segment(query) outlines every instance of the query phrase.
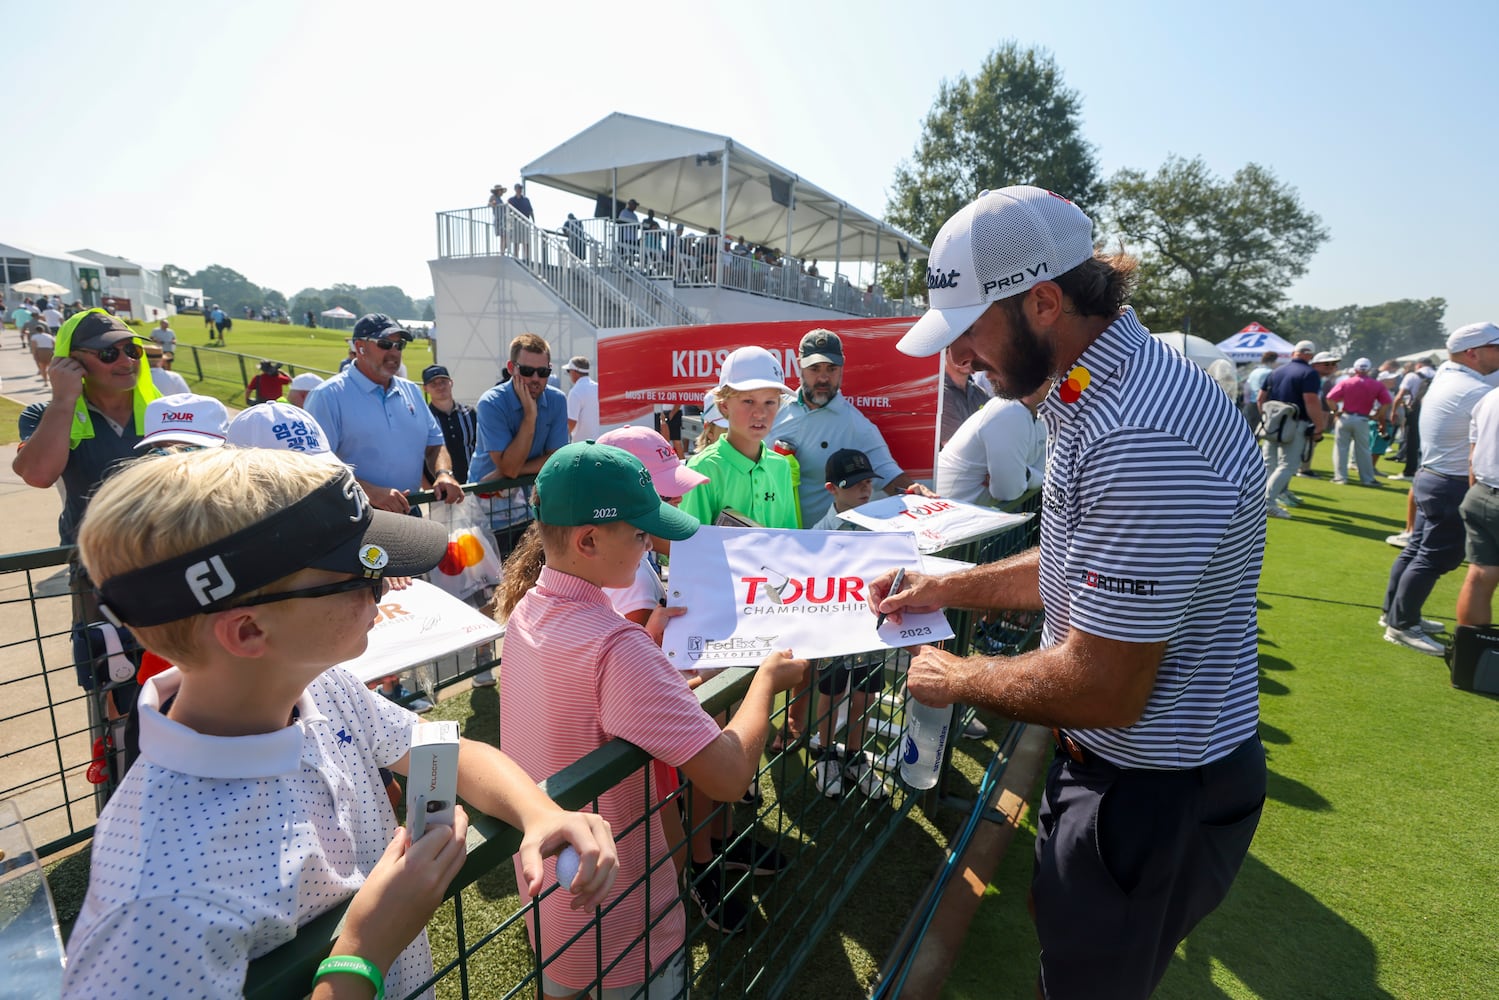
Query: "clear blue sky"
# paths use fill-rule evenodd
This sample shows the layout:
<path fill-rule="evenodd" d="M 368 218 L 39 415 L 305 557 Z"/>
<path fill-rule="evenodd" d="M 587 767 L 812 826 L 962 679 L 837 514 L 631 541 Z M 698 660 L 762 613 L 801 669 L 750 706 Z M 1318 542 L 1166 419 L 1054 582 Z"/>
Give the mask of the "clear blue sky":
<path fill-rule="evenodd" d="M 726 134 L 867 211 L 881 213 L 895 164 L 911 152 L 941 80 L 972 72 L 1002 39 L 1048 48 L 1083 101 L 1084 127 L 1106 177 L 1125 165 L 1152 171 L 1170 154 L 1201 157 L 1223 176 L 1254 160 L 1294 186 L 1333 233 L 1290 294 L 1294 302 L 1326 307 L 1438 296 L 1448 299 L 1447 327 L 1499 316 L 1495 301 L 1499 87 L 1493 61 L 1499 6 L 1491 3 L 1072 3 L 811 4 L 770 0 L 749 4 L 550 4 L 333 2 L 158 0 L 94 4 L 0 0 L 11 138 L 0 153 L 0 240 L 52 249 L 88 248 L 191 269 L 218 262 L 290 295 L 304 286 L 398 284 L 415 297 L 429 294 L 435 210 L 481 205 L 491 184 L 519 180 L 519 167 L 614 110 Z M 556 226 L 576 200 L 532 186 L 539 222 Z"/>

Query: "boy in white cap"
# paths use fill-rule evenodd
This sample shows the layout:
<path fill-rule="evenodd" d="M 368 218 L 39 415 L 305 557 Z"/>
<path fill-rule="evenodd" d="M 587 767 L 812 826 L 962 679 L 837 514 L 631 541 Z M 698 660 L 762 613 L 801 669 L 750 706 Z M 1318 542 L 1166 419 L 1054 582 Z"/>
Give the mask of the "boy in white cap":
<path fill-rule="evenodd" d="M 711 524 L 725 508 L 732 508 L 763 527 L 792 528 L 801 527 L 797 492 L 789 460 L 765 445 L 787 390 L 783 367 L 774 354 L 762 347 L 746 346 L 731 352 L 722 363 L 715 401 L 730 425 L 725 436 L 688 460 L 688 467 L 707 476 L 709 482 L 683 498 L 683 509 L 703 523 Z"/>

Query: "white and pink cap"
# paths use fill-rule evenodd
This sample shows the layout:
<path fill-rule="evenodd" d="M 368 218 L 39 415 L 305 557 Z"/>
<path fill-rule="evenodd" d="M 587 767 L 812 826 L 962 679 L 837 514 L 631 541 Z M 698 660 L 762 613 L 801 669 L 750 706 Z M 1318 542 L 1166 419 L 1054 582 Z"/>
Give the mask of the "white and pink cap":
<path fill-rule="evenodd" d="M 978 198 L 961 209 L 944 224 L 934 240 L 928 263 L 927 280 L 929 309 L 901 339 L 897 349 L 912 357 L 935 355 L 963 334 L 993 302 L 1025 292 L 1040 282 L 1055 279 L 1093 257 L 1092 222 L 1072 201 L 1041 188 L 1021 185 L 981 192 Z"/>
<path fill-rule="evenodd" d="M 143 439 L 134 446 L 138 450 L 175 444 L 184 444 L 202 447 L 216 447 L 224 445 L 227 437 L 228 415 L 225 405 L 215 398 L 189 393 L 181 393 L 152 399 L 146 406 L 143 423 Z"/>
<path fill-rule="evenodd" d="M 637 425 L 627 425 L 610 430 L 596 439 L 597 444 L 613 446 L 628 452 L 642 462 L 650 474 L 659 496 L 671 498 L 682 496 L 694 488 L 709 481 L 707 477 L 687 467 L 680 459 L 669 441 L 652 429 Z"/>

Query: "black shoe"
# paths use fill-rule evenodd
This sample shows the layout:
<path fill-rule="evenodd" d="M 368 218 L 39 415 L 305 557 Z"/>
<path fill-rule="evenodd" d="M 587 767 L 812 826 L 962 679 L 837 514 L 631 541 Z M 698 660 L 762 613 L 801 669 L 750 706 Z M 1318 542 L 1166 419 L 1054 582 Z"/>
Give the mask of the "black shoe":
<path fill-rule="evenodd" d="M 730 896 L 725 897 L 723 871 L 715 862 L 704 865 L 693 863 L 689 870 L 691 896 L 699 907 L 705 922 L 711 928 L 726 934 L 735 934 L 745 929 L 749 923 L 751 908 Z"/>
<path fill-rule="evenodd" d="M 784 855 L 775 849 L 746 837 L 733 841 L 725 850 L 724 842 L 716 839 L 710 841 L 713 852 L 724 857 L 722 863 L 725 870 L 749 871 L 756 875 L 773 875 L 786 869 L 790 863 Z"/>

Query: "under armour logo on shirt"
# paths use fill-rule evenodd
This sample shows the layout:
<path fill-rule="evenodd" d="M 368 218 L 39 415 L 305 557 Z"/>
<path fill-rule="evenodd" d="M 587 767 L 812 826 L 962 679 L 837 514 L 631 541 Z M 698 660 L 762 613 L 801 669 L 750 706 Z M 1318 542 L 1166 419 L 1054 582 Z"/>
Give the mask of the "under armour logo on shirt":
<path fill-rule="evenodd" d="M 767 503 L 774 503 L 777 495 L 773 492 L 766 492 L 763 496 L 764 501 Z"/>
<path fill-rule="evenodd" d="M 336 735 L 340 742 L 346 744 L 352 744 L 353 740 L 353 735 L 346 730 L 348 729 L 340 729 Z"/>

